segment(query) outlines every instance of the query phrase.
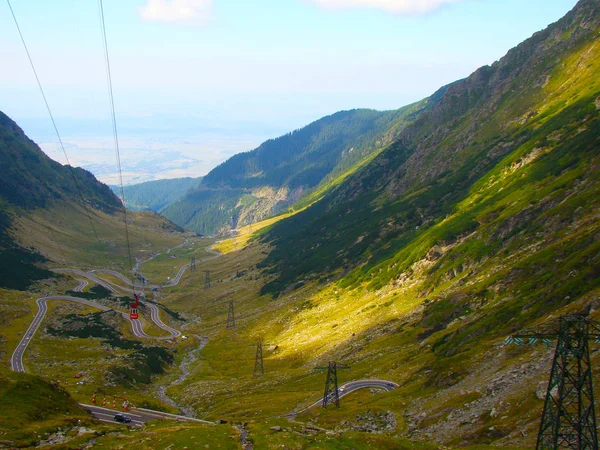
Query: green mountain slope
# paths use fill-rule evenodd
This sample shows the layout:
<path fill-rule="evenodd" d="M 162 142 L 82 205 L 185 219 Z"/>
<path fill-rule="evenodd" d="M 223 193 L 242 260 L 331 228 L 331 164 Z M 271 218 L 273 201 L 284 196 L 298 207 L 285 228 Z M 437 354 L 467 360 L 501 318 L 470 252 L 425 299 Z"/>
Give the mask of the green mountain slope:
<path fill-rule="evenodd" d="M 151 181 L 124 187 L 124 191 L 127 208 L 134 211 L 144 211 L 149 210 L 159 213 L 170 204 L 175 202 L 185 195 L 189 189 L 196 187 L 200 184 L 202 177 L 194 178 L 188 177 L 180 178 Z M 117 196 L 121 196 L 121 188 L 117 186 L 110 187 Z"/>
<path fill-rule="evenodd" d="M 34 142 L 27 137 L 15 122 L 0 111 L 0 163 L 4 174 L 0 180 L 0 200 L 2 204 L 22 207 L 28 209 L 46 206 L 54 200 L 65 197 L 80 201 L 79 191 L 90 207 L 110 212 L 121 205 L 117 197 L 113 195 L 109 188 L 100 182 L 89 172 L 80 168 L 71 169 L 56 162 L 47 157 Z"/>
<path fill-rule="evenodd" d="M 514 175 L 523 191 L 510 211 L 514 214 L 531 207 L 530 202 L 547 202 L 538 190 L 566 172 L 573 173 L 564 186 L 548 194 L 556 201 L 573 195 L 576 183 L 593 182 L 597 151 L 596 123 L 598 112 L 597 99 L 600 88 L 598 62 L 598 1 L 585 1 L 563 19 L 509 52 L 504 58 L 490 67 L 483 67 L 470 76 L 443 89 L 440 101 L 401 133 L 400 137 L 366 167 L 311 208 L 275 228 L 264 238 L 276 247 L 265 264 L 279 276 L 264 290 L 275 294 L 297 279 L 329 272 L 352 270 L 352 284 L 369 282 L 373 289 L 381 288 L 423 257 L 432 246 L 487 230 L 480 239 L 488 244 L 490 233 L 512 219 L 503 205 L 510 191 L 491 179 L 526 160 L 526 171 Z M 478 202 L 477 209 L 468 212 L 458 208 L 473 200 L 479 186 L 487 186 L 486 203 Z M 392 259 L 394 268 L 380 272 L 379 264 Z M 594 207 L 594 202 L 583 202 L 582 207 L 589 215 Z M 546 212 L 539 206 L 529 220 Z"/>
<path fill-rule="evenodd" d="M 210 172 L 203 179 L 199 187 L 187 193 L 183 199 L 165 208 L 162 212 L 169 219 L 186 228 L 203 233 L 212 234 L 221 229 L 229 229 L 255 222 L 281 210 L 302 197 L 309 191 L 346 171 L 388 142 L 428 106 L 424 101 L 395 111 L 383 112 L 368 110 L 343 111 L 319 120 L 303 128 L 276 139 L 269 140 L 253 151 L 236 155 Z"/>
<path fill-rule="evenodd" d="M 248 421 L 251 439 L 258 445 L 334 446 L 349 438 L 357 449 L 362 439 L 374 435 L 382 438 L 370 448 L 403 448 L 397 437 L 441 448 L 534 447 L 553 351 L 541 345 L 526 347 L 505 345 L 506 336 L 564 314 L 581 313 L 600 319 L 600 170 L 600 1 L 584 0 L 565 18 L 508 53 L 501 61 L 437 92 L 437 100 L 387 148 L 305 210 L 277 223 L 242 251 L 234 251 L 208 266 L 219 280 L 210 290 L 202 288 L 202 271 L 181 287 L 187 291 L 171 303 L 201 316 L 210 339 L 203 351 L 200 371 L 174 393 L 178 400 L 204 413 Z M 315 374 L 312 368 L 326 366 L 329 360 L 347 364 L 352 370 L 338 373 L 339 380 L 381 379 L 395 381 L 400 387 L 389 393 L 363 391 L 343 397 L 340 408 L 316 409 L 298 415 L 294 421 L 263 421 L 289 411 L 299 411 L 322 396 L 325 374 Z M 310 433 L 269 433 L 268 425 L 292 428 L 301 423 L 308 429 L 320 428 L 322 441 L 312 443 Z M 266 376 L 252 377 L 254 349 L 248 345 L 262 338 Z M 376 433 L 364 433 L 365 416 L 396 417 L 391 431 L 379 422 Z M 237 329 L 224 328 L 230 299 L 235 301 Z M 595 346 L 591 356 L 596 380 L 600 355 Z M 243 402 L 231 392 L 244 392 Z"/>

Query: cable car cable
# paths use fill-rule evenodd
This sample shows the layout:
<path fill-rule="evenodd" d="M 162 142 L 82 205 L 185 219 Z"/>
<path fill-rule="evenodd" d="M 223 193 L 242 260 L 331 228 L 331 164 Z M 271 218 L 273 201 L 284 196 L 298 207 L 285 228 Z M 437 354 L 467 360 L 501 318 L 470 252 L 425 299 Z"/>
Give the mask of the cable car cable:
<path fill-rule="evenodd" d="M 128 255 L 130 270 L 133 276 L 133 264 L 132 260 L 128 226 L 126 201 L 124 191 L 120 153 L 118 138 L 118 134 L 115 110 L 114 99 L 110 66 L 110 62 L 105 23 L 103 4 L 102 0 L 98 0 L 99 12 L 102 30 L 102 34 L 104 49 L 106 72 L 112 120 L 113 134 L 119 178 L 120 185 L 121 197 L 123 204 L 125 228 L 125 233 Z"/>
<path fill-rule="evenodd" d="M 82 193 L 80 185 L 74 172 L 74 169 L 70 163 L 68 156 L 61 138 L 53 115 L 50 108 L 36 69 L 22 33 L 12 6 L 9 0 L 7 0 L 8 5 L 12 15 L 15 24 L 24 47 L 29 61 L 48 112 L 56 134 L 70 171 L 70 173 L 80 197 L 83 206 L 95 236 L 101 248 L 104 248 L 93 222 L 88 208 Z"/>

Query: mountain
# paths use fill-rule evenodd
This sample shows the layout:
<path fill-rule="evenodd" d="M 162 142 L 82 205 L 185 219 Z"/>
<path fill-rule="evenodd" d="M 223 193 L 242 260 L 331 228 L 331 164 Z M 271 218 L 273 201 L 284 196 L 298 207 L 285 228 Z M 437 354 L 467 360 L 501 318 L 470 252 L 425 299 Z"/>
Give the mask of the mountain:
<path fill-rule="evenodd" d="M 310 193 L 286 211 L 213 246 L 224 253 L 218 258 L 207 247 L 217 239 L 193 239 L 144 263 L 144 274 L 154 283 L 174 274 L 193 257 L 199 270 L 188 269 L 177 285 L 160 291 L 161 318 L 187 335 L 176 342 L 166 338 L 157 342 L 180 365 L 146 385 L 134 383 L 139 369 L 124 364 L 137 354 L 107 344 L 104 326 L 92 335 L 97 323 L 87 307 L 54 306 L 28 349 L 26 368 L 50 376 L 82 404 L 98 391 L 98 400 L 125 397 L 137 406 L 175 411 L 176 406 L 216 425 L 156 421 L 136 429 L 93 423 L 88 438 L 79 424 L 60 430 L 68 447 L 120 448 L 124 442 L 151 442 L 156 448 L 183 447 L 327 448 L 467 449 L 534 448 L 547 393 L 557 401 L 548 379 L 556 352 L 581 353 L 587 342 L 578 334 L 559 345 L 511 345 L 505 338 L 528 329 L 544 330 L 565 315 L 579 314 L 599 323 L 600 315 L 600 0 L 581 0 L 569 14 L 509 52 L 503 59 L 443 88 L 424 101 L 411 118 L 383 133 L 382 146 L 325 177 Z M 45 383 L 19 376 L 6 378 L 8 440 L 17 435 L 19 446 L 35 445 L 79 412 L 67 396 Z M 86 229 L 81 207 L 66 197 L 44 210 L 51 219 L 44 222 L 66 235 L 57 237 L 69 257 L 82 247 L 92 268 L 111 261 Z M 6 362 L 29 323 L 35 298 L 12 292 L 0 296 L 1 316 L 0 356 Z M 11 237 L 45 233 L 38 211 L 12 206 Z M 124 239 L 113 215 L 94 209 L 103 246 L 122 254 Z M 155 257 L 148 228 L 134 227 L 156 217 L 132 212 L 132 242 Z M 334 379 L 340 386 L 340 406 L 308 408 L 332 387 Z M 228 175 L 227 188 L 243 190 L 248 177 Z M 600 355 L 591 338 L 589 360 L 595 379 Z M 572 376 L 561 380 L 569 399 L 580 380 Z M 46 403 L 34 405 L 18 391 L 28 388 Z M 581 427 L 572 420 L 568 439 L 574 439 Z M 348 387 L 349 380 L 370 386 L 356 391 Z M 49 333 L 57 324 L 69 337 Z M 561 419 L 577 413 L 571 402 Z M 83 386 L 70 377 L 81 370 Z"/>
<path fill-rule="evenodd" d="M 185 195 L 188 190 L 195 187 L 200 184 L 202 177 L 194 178 L 189 177 L 151 181 L 133 185 L 123 186 L 127 208 L 136 211 L 144 211 L 149 210 L 159 213 L 170 204 L 175 202 Z M 111 190 L 118 196 L 122 195 L 120 186 L 111 186 Z"/>
<path fill-rule="evenodd" d="M 263 238 L 276 248 L 265 263 L 278 277 L 264 290 L 274 294 L 295 280 L 319 274 L 352 271 L 350 285 L 368 281 L 373 290 L 392 282 L 433 247 L 460 243 L 467 237 L 477 249 L 476 259 L 485 258 L 488 252 L 502 251 L 517 238 L 539 240 L 535 233 L 549 234 L 537 228 L 546 224 L 558 240 L 558 230 L 573 225 L 562 216 L 591 219 L 597 202 L 588 196 L 597 179 L 598 138 L 597 134 L 600 82 L 598 39 L 599 8 L 597 0 L 584 0 L 564 18 L 521 44 L 493 65 L 480 68 L 469 77 L 442 88 L 428 100 L 430 107 L 400 133 L 399 137 L 368 165 L 332 191 L 319 203 L 277 226 Z M 572 204 L 581 208 L 575 216 Z"/>
<path fill-rule="evenodd" d="M 121 206 L 119 199 L 113 194 L 107 186 L 101 183 L 89 172 L 83 169 L 64 166 L 50 159 L 41 151 L 37 145 L 26 136 L 18 125 L 0 111 L 0 161 L 3 171 L 3 176 L 0 180 L 0 201 L 4 205 L 18 206 L 27 209 L 45 207 L 57 199 L 67 197 L 74 200 L 78 200 L 83 196 L 90 207 L 106 211 L 113 211 Z"/>
<path fill-rule="evenodd" d="M 47 157 L 34 142 L 27 137 L 15 122 L 0 112 L 0 164 L 3 174 L 0 180 L 0 266 L 4 268 L 0 273 L 0 287 L 24 290 L 37 281 L 54 276 L 46 267 L 58 264 L 70 264 L 93 265 L 98 264 L 127 265 L 128 253 L 124 229 L 122 204 L 109 188 L 84 169 L 64 166 Z M 169 233 L 177 234 L 182 230 L 158 215 L 145 213 L 145 215 L 130 215 L 129 242 L 133 248 L 132 252 L 134 257 L 151 250 L 157 242 L 173 242 L 178 239 L 168 237 Z"/>
<path fill-rule="evenodd" d="M 205 234 L 214 234 L 220 230 L 233 228 L 258 221 L 282 210 L 305 195 L 317 186 L 356 165 L 389 141 L 408 123 L 415 119 L 428 104 L 419 102 L 396 111 L 381 112 L 370 110 L 343 111 L 321 119 L 301 129 L 264 143 L 255 150 L 234 156 L 214 169 L 202 179 L 200 186 L 191 190 L 180 200 L 163 209 L 162 214 L 174 222 L 186 228 Z"/>
<path fill-rule="evenodd" d="M 24 288 L 34 281 L 48 277 L 52 274 L 38 265 L 47 259 L 34 249 L 23 245 L 16 240 L 9 232 L 20 210 L 31 211 L 47 208 L 65 199 L 79 203 L 82 194 L 86 200 L 86 206 L 107 212 L 115 212 L 121 205 L 117 197 L 113 195 L 109 188 L 96 180 L 92 174 L 82 169 L 63 166 L 47 157 L 23 132 L 8 116 L 0 112 L 0 164 L 3 174 L 0 180 L 0 264 L 3 268 L 0 275 L 0 287 Z"/>

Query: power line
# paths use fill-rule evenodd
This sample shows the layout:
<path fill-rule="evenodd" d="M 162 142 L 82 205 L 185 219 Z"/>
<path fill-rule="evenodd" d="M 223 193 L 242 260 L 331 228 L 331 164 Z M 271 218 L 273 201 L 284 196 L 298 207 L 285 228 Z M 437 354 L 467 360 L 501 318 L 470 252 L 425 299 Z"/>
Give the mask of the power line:
<path fill-rule="evenodd" d="M 119 178 L 120 185 L 121 197 L 123 204 L 126 240 L 130 270 L 133 272 L 133 267 L 127 217 L 127 210 L 122 175 L 122 171 L 118 138 L 118 134 L 116 118 L 112 82 L 109 53 L 107 40 L 103 4 L 103 0 L 98 0 L 99 12 L 101 22 L 105 61 L 109 97 L 111 112 L 113 134 Z"/>
<path fill-rule="evenodd" d="M 211 287 L 211 283 L 210 270 L 205 270 L 205 275 L 204 288 L 205 290 L 210 288 Z"/>
<path fill-rule="evenodd" d="M 78 192 L 87 217 L 89 220 L 95 236 L 101 248 L 103 247 L 90 215 L 89 211 L 73 168 L 70 162 L 61 137 L 60 136 L 57 126 L 38 75 L 36 69 L 22 33 L 12 6 L 9 0 L 7 0 L 8 5 L 28 58 L 46 107 L 65 158 L 75 185 Z"/>

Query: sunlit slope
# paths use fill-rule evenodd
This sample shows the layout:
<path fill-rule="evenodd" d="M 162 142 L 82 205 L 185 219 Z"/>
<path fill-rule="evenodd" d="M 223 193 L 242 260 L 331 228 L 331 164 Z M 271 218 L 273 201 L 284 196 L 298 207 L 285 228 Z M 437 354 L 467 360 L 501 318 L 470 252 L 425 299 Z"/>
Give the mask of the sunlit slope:
<path fill-rule="evenodd" d="M 344 180 L 362 167 L 370 163 L 383 149 L 383 148 L 369 155 L 342 173 L 334 177 L 329 178 L 320 183 L 318 187 L 310 193 L 289 207 L 286 211 L 258 222 L 247 225 L 234 230 L 234 237 L 227 239 L 223 239 L 214 245 L 213 249 L 222 253 L 228 253 L 235 250 L 242 250 L 250 240 L 257 238 L 269 230 L 273 225 L 302 211 L 311 205 L 322 199 L 327 193 L 344 182 Z"/>
<path fill-rule="evenodd" d="M 522 44 L 493 66 L 480 69 L 470 77 L 442 89 L 441 100 L 405 130 L 400 139 L 379 155 L 374 161 L 331 192 L 321 201 L 272 230 L 264 239 L 276 248 L 265 263 L 278 278 L 263 292 L 276 293 L 298 278 L 321 276 L 323 272 L 347 271 L 358 265 L 352 278 L 372 282 L 370 268 L 415 245 L 436 230 L 440 230 L 440 242 L 474 230 L 481 224 L 465 214 L 456 214 L 459 206 L 473 195 L 473 190 L 496 172 L 521 158 L 534 163 L 519 180 L 518 186 L 554 181 L 564 170 L 575 170 L 575 165 L 592 177 L 597 149 L 596 142 L 597 99 L 599 88 L 597 55 L 598 1 L 587 1 L 559 22 Z M 389 280 L 423 256 L 435 242 L 430 239 L 389 271 Z M 522 197 L 512 210 L 516 213 L 529 205 Z M 492 186 L 501 197 L 508 193 L 499 184 Z M 488 203 L 490 212 L 499 209 Z"/>
<path fill-rule="evenodd" d="M 396 434 L 417 440 L 433 440 L 447 445 L 492 444 L 530 448 L 534 443 L 543 403 L 535 394 L 539 383 L 547 379 L 553 350 L 544 348 L 511 348 L 503 340 L 512 333 L 565 313 L 589 313 L 598 320 L 597 301 L 600 291 L 600 215 L 600 83 L 599 2 L 587 0 L 554 25 L 512 50 L 503 60 L 439 91 L 439 102 L 369 164 L 346 179 L 313 205 L 275 224 L 256 242 L 211 263 L 216 282 L 205 291 L 196 275 L 197 285 L 171 303 L 203 317 L 202 329 L 211 338 L 190 384 L 172 390 L 175 396 L 210 417 L 232 417 L 250 421 L 250 429 L 260 437 L 267 432 L 261 420 L 310 404 L 323 393 L 324 375 L 311 372 L 331 359 L 347 363 L 353 370 L 340 374 L 340 379 L 383 378 L 400 383 L 400 389 L 388 394 L 366 394 L 357 401 L 343 402 L 342 411 L 314 413 L 322 427 L 340 430 L 358 414 L 394 412 L 397 422 Z M 265 377 L 252 377 L 256 339 L 264 338 Z M 237 328 L 225 329 L 230 299 L 236 306 Z"/>

